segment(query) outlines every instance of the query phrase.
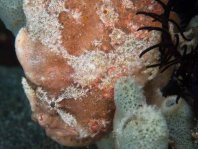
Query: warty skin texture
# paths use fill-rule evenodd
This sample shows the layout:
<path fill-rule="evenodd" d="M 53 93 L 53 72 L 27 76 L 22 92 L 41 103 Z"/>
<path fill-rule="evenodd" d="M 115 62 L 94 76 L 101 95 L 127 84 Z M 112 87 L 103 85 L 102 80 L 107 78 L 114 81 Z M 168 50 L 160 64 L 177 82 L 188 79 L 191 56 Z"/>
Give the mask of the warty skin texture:
<path fill-rule="evenodd" d="M 67 146 L 80 146 L 89 144 L 101 138 L 112 130 L 112 124 L 115 107 L 113 97 L 113 92 L 115 81 L 122 76 L 131 76 L 139 84 L 143 86 L 150 80 L 152 80 L 158 73 L 158 68 L 146 69 L 146 66 L 157 62 L 159 54 L 156 50 L 144 55 L 140 60 L 139 55 L 142 50 L 156 43 L 160 40 L 160 33 L 156 32 L 136 31 L 139 27 L 148 25 L 159 26 L 158 22 L 153 22 L 150 18 L 143 16 L 137 16 L 136 12 L 141 10 L 161 13 L 162 9 L 159 4 L 151 0 L 143 0 L 129 1 L 132 3 L 126 3 L 126 0 L 121 1 L 119 0 L 82 0 L 78 1 L 68 0 L 60 0 L 56 1 L 44 0 L 24 0 L 23 5 L 26 18 L 26 26 L 21 29 L 16 39 L 16 50 L 18 58 L 25 72 L 26 78 L 23 79 L 23 85 L 31 106 L 33 112 L 32 117 L 36 121 L 45 129 L 48 136 L 60 143 Z"/>

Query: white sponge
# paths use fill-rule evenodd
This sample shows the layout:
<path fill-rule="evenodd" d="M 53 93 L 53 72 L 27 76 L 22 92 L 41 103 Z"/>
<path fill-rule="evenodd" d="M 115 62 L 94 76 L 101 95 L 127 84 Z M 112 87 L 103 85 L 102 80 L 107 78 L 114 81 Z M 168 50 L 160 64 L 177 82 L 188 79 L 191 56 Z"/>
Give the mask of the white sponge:
<path fill-rule="evenodd" d="M 143 89 L 135 82 L 129 77 L 125 77 L 118 80 L 115 86 L 115 92 L 114 96 L 116 107 L 116 111 L 114 119 L 113 129 L 115 138 L 115 143 L 116 149 L 168 149 L 168 128 L 165 119 L 162 114 L 160 110 L 152 106 L 147 105 L 143 93 Z"/>
<path fill-rule="evenodd" d="M 170 138 L 174 143 L 176 149 L 193 149 L 198 148 L 193 145 L 193 144 L 191 136 L 191 130 L 193 127 L 193 114 L 190 107 L 188 105 L 183 99 L 180 99 L 177 104 L 176 101 L 176 96 L 171 96 L 167 98 L 166 98 L 161 107 L 163 113 L 166 119 L 169 130 L 170 136 Z"/>
<path fill-rule="evenodd" d="M 122 118 L 122 115 L 127 113 L 127 111 L 130 111 L 136 109 L 140 106 L 141 106 L 146 102 L 143 94 L 143 90 L 141 86 L 137 84 L 134 80 L 129 77 L 124 77 L 122 78 L 121 78 L 116 82 L 114 90 L 114 98 L 116 106 L 116 110 L 120 115 Z"/>
<path fill-rule="evenodd" d="M 152 106 L 144 105 L 144 106 L 138 109 L 127 115 L 122 119 L 119 121 L 117 121 L 118 125 L 117 129 L 115 128 L 114 128 L 116 136 L 116 148 L 119 149 L 167 149 L 168 147 L 168 130 L 165 119 L 164 118 L 160 110 L 159 110 Z"/>

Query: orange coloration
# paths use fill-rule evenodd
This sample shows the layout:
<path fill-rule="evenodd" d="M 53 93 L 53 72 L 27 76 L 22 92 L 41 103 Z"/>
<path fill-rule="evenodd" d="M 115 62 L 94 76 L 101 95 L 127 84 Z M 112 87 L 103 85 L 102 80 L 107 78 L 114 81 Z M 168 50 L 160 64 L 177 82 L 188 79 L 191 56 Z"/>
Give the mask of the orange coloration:
<path fill-rule="evenodd" d="M 153 3 L 153 0 L 138 0 L 130 1 L 134 4 L 130 6 L 125 6 L 121 0 L 63 0 L 59 1 L 43 0 L 24 0 L 24 9 L 26 16 L 27 26 L 21 29 L 16 40 L 16 50 L 18 58 L 24 70 L 27 79 L 23 84 L 29 99 L 33 113 L 34 119 L 44 127 L 47 133 L 51 138 L 64 145 L 69 146 L 83 146 L 94 142 L 100 139 L 107 134 L 112 131 L 112 124 L 115 108 L 113 97 L 114 84 L 121 76 L 130 76 L 143 86 L 151 79 L 155 78 L 158 72 L 157 68 L 146 69 L 146 66 L 157 62 L 159 54 L 156 50 L 143 56 L 140 60 L 139 55 L 141 51 L 150 46 L 160 41 L 160 32 L 155 32 L 137 31 L 138 28 L 144 26 L 161 26 L 156 22 L 152 22 L 152 18 L 136 15 L 137 11 L 149 11 L 160 14 L 163 10 L 158 3 Z M 54 104 L 53 108 L 49 108 L 52 100 Z"/>
<path fill-rule="evenodd" d="M 88 123 L 90 131 L 93 133 L 97 133 L 99 131 L 100 127 L 100 126 L 97 120 L 90 120 Z"/>
<path fill-rule="evenodd" d="M 112 88 L 104 89 L 103 97 L 109 99 L 111 99 L 113 95 L 113 86 Z"/>

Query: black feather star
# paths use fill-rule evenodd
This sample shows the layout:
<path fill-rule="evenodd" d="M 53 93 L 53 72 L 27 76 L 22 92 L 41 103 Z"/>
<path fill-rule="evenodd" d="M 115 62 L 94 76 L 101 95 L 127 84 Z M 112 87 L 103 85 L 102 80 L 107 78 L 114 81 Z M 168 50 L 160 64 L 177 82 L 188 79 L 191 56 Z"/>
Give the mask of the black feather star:
<path fill-rule="evenodd" d="M 159 63 L 147 66 L 147 68 L 154 67 L 159 67 L 162 72 L 166 70 L 175 64 L 175 70 L 170 81 L 167 86 L 162 89 L 163 96 L 177 95 L 177 102 L 181 96 L 192 106 L 197 117 L 198 117 L 198 100 L 196 100 L 198 92 L 193 90 L 198 86 L 198 44 L 193 49 L 189 50 L 187 45 L 179 46 L 181 41 L 180 40 L 182 37 L 182 42 L 190 42 L 192 39 L 187 38 L 184 33 L 179 24 L 177 24 L 174 20 L 170 19 L 170 12 L 174 10 L 175 0 L 169 0 L 167 4 L 164 3 L 160 0 L 154 0 L 162 6 L 163 10 L 163 14 L 156 14 L 151 12 L 147 12 L 141 11 L 137 12 L 137 15 L 143 15 L 151 18 L 155 21 L 159 22 L 161 25 L 161 27 L 145 26 L 138 29 L 138 30 L 156 31 L 161 32 L 161 41 L 155 45 L 143 50 L 139 56 L 141 58 L 145 54 L 150 51 L 154 49 L 158 49 L 160 53 Z M 177 29 L 178 33 L 172 33 L 170 30 L 170 23 Z"/>
<path fill-rule="evenodd" d="M 139 28 L 138 31 L 141 30 L 153 31 L 153 30 L 161 32 L 161 42 L 142 51 L 141 55 L 140 53 L 140 57 L 141 57 L 145 54 L 153 49 L 159 48 L 160 56 L 159 64 L 156 64 L 148 66 L 148 68 L 153 67 L 159 66 L 161 68 L 165 67 L 165 69 L 167 65 L 167 68 L 175 64 L 177 60 L 174 60 L 174 62 L 172 62 L 172 59 L 177 57 L 181 57 L 180 53 L 178 52 L 176 47 L 178 46 L 179 42 L 179 38 L 177 34 L 175 36 L 175 43 L 173 43 L 171 33 L 170 35 L 169 26 L 170 21 L 173 25 L 177 26 L 176 27 L 179 31 L 181 35 L 184 39 L 188 40 L 184 35 L 178 24 L 173 20 L 169 19 L 170 13 L 172 9 L 172 0 L 171 0 L 166 4 L 164 3 L 160 0 L 156 0 L 162 7 L 164 10 L 162 14 L 157 14 L 150 12 L 145 12 L 143 11 L 137 12 L 137 15 L 144 15 L 152 18 L 154 22 L 155 21 L 159 21 L 157 22 L 161 23 L 161 27 L 146 26 L 142 27 Z M 163 72 L 165 70 L 164 68 Z"/>

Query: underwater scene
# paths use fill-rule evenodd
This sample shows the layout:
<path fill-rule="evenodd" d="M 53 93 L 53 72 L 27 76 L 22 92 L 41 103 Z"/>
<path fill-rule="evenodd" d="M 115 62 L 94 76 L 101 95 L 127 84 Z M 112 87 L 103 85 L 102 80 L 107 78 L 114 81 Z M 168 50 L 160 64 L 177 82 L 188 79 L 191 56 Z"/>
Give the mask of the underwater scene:
<path fill-rule="evenodd" d="M 0 149 L 198 149 L 198 0 L 0 0 Z"/>

